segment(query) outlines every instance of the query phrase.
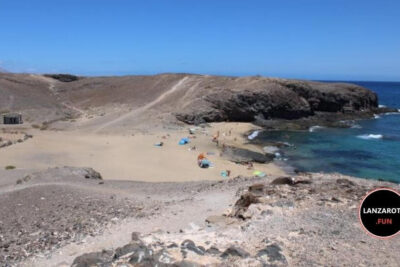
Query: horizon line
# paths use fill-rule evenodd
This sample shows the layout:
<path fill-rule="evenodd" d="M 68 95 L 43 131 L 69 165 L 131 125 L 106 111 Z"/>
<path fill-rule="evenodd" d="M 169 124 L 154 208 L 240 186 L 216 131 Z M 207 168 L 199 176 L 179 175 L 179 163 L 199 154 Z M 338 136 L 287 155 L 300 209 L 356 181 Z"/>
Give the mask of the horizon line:
<path fill-rule="evenodd" d="M 81 77 L 113 77 L 136 76 L 146 76 L 169 75 L 191 75 L 210 76 L 233 77 L 254 77 L 275 78 L 279 79 L 302 80 L 314 81 L 337 82 L 373 82 L 392 83 L 396 83 L 400 82 L 400 80 L 377 80 L 345 79 L 330 79 L 300 78 L 296 78 L 281 76 L 269 76 L 258 74 L 245 74 L 241 75 L 225 74 L 201 73 L 189 72 L 169 72 L 145 73 L 140 74 L 140 73 L 113 74 L 81 74 L 70 72 L 27 72 L 23 71 L 19 72 L 9 71 L 1 68 L 0 73 L 7 74 L 16 74 L 39 75 L 51 75 L 58 74 L 71 75 Z"/>

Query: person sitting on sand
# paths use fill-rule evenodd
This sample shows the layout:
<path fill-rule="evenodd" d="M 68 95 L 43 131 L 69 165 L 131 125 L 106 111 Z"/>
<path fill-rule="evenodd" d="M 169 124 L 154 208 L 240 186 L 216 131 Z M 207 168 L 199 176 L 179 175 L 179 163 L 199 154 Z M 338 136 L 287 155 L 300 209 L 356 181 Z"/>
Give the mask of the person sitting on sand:
<path fill-rule="evenodd" d="M 198 155 L 197 160 L 199 161 L 205 158 L 206 158 L 204 154 L 205 153 L 202 153 Z"/>
<path fill-rule="evenodd" d="M 207 168 L 210 167 L 210 163 L 208 159 L 207 159 L 203 153 L 202 153 L 198 155 L 197 159 L 199 167 L 203 168 Z"/>

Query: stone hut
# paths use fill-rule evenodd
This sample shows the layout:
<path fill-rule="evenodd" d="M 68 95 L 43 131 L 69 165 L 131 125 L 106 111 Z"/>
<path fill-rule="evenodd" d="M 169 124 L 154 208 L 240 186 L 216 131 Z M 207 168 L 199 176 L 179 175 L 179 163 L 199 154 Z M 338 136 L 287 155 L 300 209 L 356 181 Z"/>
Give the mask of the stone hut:
<path fill-rule="evenodd" d="M 23 123 L 22 116 L 21 114 L 5 114 L 7 115 L 3 115 L 3 123 L 6 124 L 21 124 Z"/>

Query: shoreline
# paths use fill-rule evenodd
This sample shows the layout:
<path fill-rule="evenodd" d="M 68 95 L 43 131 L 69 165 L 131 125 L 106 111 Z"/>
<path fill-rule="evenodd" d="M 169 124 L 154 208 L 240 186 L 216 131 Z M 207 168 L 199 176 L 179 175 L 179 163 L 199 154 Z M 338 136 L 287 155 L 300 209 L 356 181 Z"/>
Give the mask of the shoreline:
<path fill-rule="evenodd" d="M 243 176 L 253 177 L 252 172 L 222 156 L 222 147 L 227 146 L 244 149 L 258 153 L 266 153 L 263 149 L 266 145 L 257 140 L 258 136 L 254 135 L 255 132 L 260 132 L 283 131 L 265 129 L 253 123 L 221 122 L 205 124 L 201 126 L 188 125 L 154 132 L 146 131 L 127 131 L 121 134 L 111 133 L 87 134 L 80 134 L 70 130 L 50 130 L 40 131 L 36 129 L 30 129 L 24 125 L 16 127 L 1 127 L 4 136 L 9 136 L 11 132 L 16 134 L 15 140 L 22 135 L 33 136 L 32 141 L 30 138 L 22 143 L 14 141 L 11 146 L 0 148 L 0 173 L 5 173 L 4 168 L 9 165 L 14 166 L 20 171 L 26 170 L 26 172 L 44 170 L 51 167 L 65 166 L 92 167 L 100 171 L 105 179 L 156 182 L 174 182 L 230 179 L 222 177 L 220 173 L 225 170 L 230 170 L 232 174 L 230 177 Z M 295 175 L 302 170 L 290 164 L 290 157 L 287 161 L 275 158 L 272 162 L 265 164 L 254 163 L 254 169 L 265 173 L 270 176 Z M 102 157 L 94 154 L 121 153 L 117 147 L 140 145 L 136 152 L 124 149 L 119 158 L 128 158 L 145 168 L 129 167 L 129 160 L 125 163 L 109 162 L 110 158 L 106 156 Z M 211 168 L 204 171 L 195 165 L 197 153 L 211 153 L 207 156 L 215 165 Z M 151 169 L 149 161 L 153 161 L 159 156 L 158 165 L 160 172 L 146 172 L 146 168 Z M 183 165 L 189 165 L 183 168 L 180 164 L 168 167 L 170 163 L 174 164 L 170 157 L 176 154 Z M 189 137 L 191 143 L 184 146 L 178 146 L 178 140 L 183 137 Z M 60 146 L 59 140 L 68 139 L 70 148 L 65 149 Z M 219 132 L 220 145 L 211 142 L 212 136 Z M 153 145 L 164 140 L 165 146 L 157 148 Z M 142 160 L 141 154 L 145 154 L 146 150 L 151 152 Z M 276 146 L 277 141 L 271 141 L 268 146 Z M 179 175 L 175 170 L 183 170 L 184 174 Z M 383 180 L 379 178 L 371 178 L 359 177 L 364 179 Z M 52 155 L 53 160 L 46 159 L 46 155 Z M 83 151 L 94 151 L 85 156 Z M 31 154 L 28 160 L 24 155 Z M 193 136 L 189 133 L 194 129 Z M 137 172 L 141 175 L 132 175 Z M 190 151 L 195 146 L 196 150 Z M 19 159 L 14 161 L 9 158 Z M 162 174 L 167 170 L 167 175 Z M 298 132 L 306 132 L 304 129 Z M 76 155 L 77 159 L 71 159 Z M 399 183 L 393 180 L 388 181 Z M 86 147 L 81 145 L 85 143 Z"/>

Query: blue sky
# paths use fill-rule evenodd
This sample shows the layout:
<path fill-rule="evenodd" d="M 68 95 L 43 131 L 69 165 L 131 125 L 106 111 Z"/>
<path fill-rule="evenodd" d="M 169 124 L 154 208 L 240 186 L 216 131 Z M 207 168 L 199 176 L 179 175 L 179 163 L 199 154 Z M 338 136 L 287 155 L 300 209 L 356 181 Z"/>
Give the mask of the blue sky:
<path fill-rule="evenodd" d="M 229 75 L 260 75 L 295 78 L 345 80 L 400 80 L 400 1 L 313 0 L 237 1 L 182 0 L 146 1 L 110 0 L 25 0 L 0 0 L 0 67 L 15 72 L 65 72 L 86 75 L 104 75 L 149 74 L 167 72 L 184 72 Z"/>

